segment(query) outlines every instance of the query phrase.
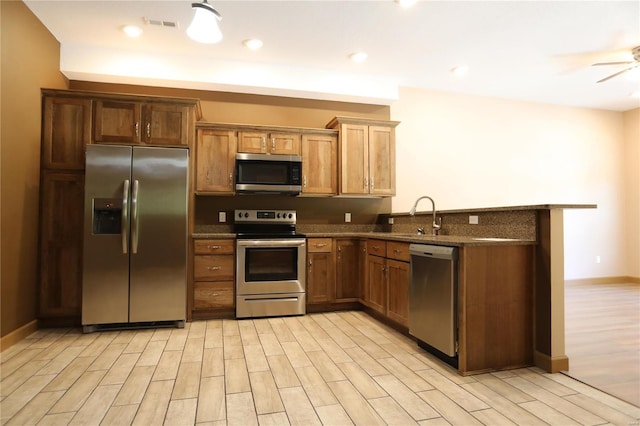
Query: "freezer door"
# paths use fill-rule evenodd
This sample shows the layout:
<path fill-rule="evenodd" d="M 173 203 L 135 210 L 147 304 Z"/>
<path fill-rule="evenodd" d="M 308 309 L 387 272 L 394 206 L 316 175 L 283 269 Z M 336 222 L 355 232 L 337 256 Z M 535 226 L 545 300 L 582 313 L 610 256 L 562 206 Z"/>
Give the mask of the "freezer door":
<path fill-rule="evenodd" d="M 133 147 L 133 154 L 131 204 L 131 217 L 130 322 L 186 320 L 187 214 L 188 186 L 188 149 L 174 148 Z"/>
<path fill-rule="evenodd" d="M 128 217 L 127 212 L 128 188 L 127 184 L 131 177 L 131 147 L 123 146 L 88 145 L 86 151 L 86 160 L 84 218 L 82 307 L 82 325 L 118 323 L 127 322 L 129 314 L 129 256 L 127 252 L 128 230 Z"/>

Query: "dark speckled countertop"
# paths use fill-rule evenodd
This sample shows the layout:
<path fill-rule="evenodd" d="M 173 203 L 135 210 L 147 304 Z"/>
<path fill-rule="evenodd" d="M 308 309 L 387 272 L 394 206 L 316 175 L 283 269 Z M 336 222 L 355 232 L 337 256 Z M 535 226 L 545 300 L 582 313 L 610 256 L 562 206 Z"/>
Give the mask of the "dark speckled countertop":
<path fill-rule="evenodd" d="M 536 244 L 536 240 L 497 238 L 488 238 L 461 236 L 443 235 L 436 236 L 401 233 L 377 232 L 314 232 L 305 234 L 307 238 L 360 238 L 379 239 L 393 241 L 453 246 L 514 245 L 525 245 Z M 226 232 L 218 233 L 206 232 L 208 233 L 196 233 L 192 234 L 192 238 L 197 239 L 230 239 L 235 238 L 235 234 Z"/>

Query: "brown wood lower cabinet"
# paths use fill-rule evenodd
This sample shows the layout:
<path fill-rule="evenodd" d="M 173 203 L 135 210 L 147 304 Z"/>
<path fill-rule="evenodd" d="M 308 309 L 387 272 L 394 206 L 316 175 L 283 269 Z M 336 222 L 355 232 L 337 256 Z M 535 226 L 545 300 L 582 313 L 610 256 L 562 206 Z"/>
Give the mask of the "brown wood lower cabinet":
<path fill-rule="evenodd" d="M 202 318 L 216 314 L 230 314 L 234 309 L 235 303 L 235 240 L 227 239 L 209 240 L 205 239 L 193 241 L 193 276 L 194 280 L 193 293 L 193 310 L 192 315 L 194 319 Z"/>
<path fill-rule="evenodd" d="M 360 240 L 356 239 L 335 239 L 336 251 L 336 290 L 335 299 L 339 302 L 346 302 L 357 301 L 361 296 L 361 282 L 360 251 Z"/>
<path fill-rule="evenodd" d="M 72 325 L 80 322 L 82 285 L 82 252 L 83 230 L 84 173 L 80 172 L 60 172 L 44 171 L 41 177 L 41 207 L 40 230 L 41 234 L 40 249 L 41 264 L 39 296 L 39 317 L 44 325 Z"/>
<path fill-rule="evenodd" d="M 327 303 L 332 303 L 335 299 L 336 282 L 335 278 L 334 263 L 333 238 L 309 238 L 307 244 L 307 280 L 306 284 L 307 290 L 307 304 Z"/>

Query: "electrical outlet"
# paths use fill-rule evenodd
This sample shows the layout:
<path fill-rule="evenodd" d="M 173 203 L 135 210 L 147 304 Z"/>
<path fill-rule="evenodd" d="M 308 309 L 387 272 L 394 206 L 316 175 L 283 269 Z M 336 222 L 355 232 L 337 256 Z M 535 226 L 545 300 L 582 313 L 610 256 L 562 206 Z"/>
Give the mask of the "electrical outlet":
<path fill-rule="evenodd" d="M 388 218 L 388 223 L 389 225 L 393 225 L 394 223 L 394 218 Z"/>
<path fill-rule="evenodd" d="M 345 213 L 345 217 L 344 218 L 345 222 L 349 223 L 350 221 L 351 223 L 351 213 Z"/>
<path fill-rule="evenodd" d="M 470 215 L 469 218 L 469 224 L 473 224 L 477 225 L 479 223 L 479 219 L 477 215 Z"/>
<path fill-rule="evenodd" d="M 598 254 L 595 259 L 596 263 L 599 264 L 601 263 L 601 258 Z"/>
<path fill-rule="evenodd" d="M 219 222 L 222 223 L 226 222 L 226 212 L 222 211 L 220 211 L 219 214 Z"/>

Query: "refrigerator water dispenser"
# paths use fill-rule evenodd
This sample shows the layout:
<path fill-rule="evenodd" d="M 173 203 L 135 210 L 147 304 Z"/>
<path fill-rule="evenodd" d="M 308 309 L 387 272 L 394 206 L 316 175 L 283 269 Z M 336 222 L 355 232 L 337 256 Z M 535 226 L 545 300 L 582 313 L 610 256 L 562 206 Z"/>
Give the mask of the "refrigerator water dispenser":
<path fill-rule="evenodd" d="M 122 203 L 122 199 L 100 198 L 93 198 L 93 235 L 108 234 L 121 234 Z"/>

